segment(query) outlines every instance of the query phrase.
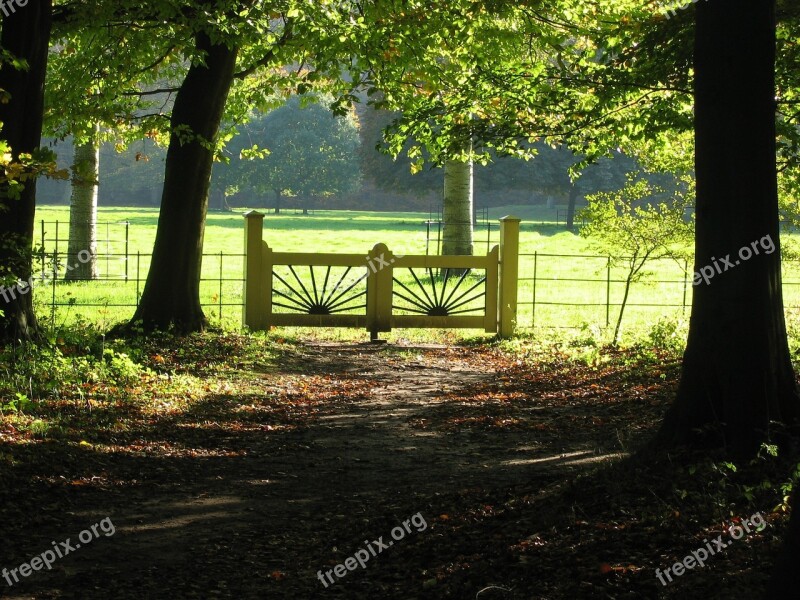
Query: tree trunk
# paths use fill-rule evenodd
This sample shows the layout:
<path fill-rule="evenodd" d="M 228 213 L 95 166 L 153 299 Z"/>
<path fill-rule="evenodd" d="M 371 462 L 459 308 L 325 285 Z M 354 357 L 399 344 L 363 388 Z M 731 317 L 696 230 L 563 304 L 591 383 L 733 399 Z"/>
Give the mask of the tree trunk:
<path fill-rule="evenodd" d="M 443 255 L 473 255 L 473 228 L 472 224 L 473 202 L 473 161 L 463 162 L 453 160 L 447 160 L 444 167 L 443 238 Z"/>
<path fill-rule="evenodd" d="M 787 340 L 782 295 L 776 172 L 775 97 L 775 5 L 771 1 L 731 0 L 724 2 L 701 2 L 696 5 L 697 22 L 695 48 L 695 113 L 697 200 L 696 223 L 696 270 L 715 264 L 715 259 L 729 256 L 734 268 L 721 270 L 707 283 L 703 281 L 695 287 L 687 348 L 677 398 L 667 414 L 656 442 L 663 445 L 712 443 L 724 445 L 732 456 L 749 456 L 756 452 L 762 442 L 771 438 L 771 421 L 797 422 L 799 405 Z M 699 427 L 722 436 L 702 439 L 693 433 Z"/>
<path fill-rule="evenodd" d="M 3 14 L 0 41 L 3 50 L 28 63 L 27 70 L 18 70 L 4 62 L 0 67 L 0 89 L 10 95 L 10 100 L 0 104 L 0 139 L 7 140 L 14 160 L 22 153 L 32 153 L 41 143 L 44 100 L 44 87 L 51 27 L 52 0 L 40 0 Z M 8 184 L 0 184 L 0 278 L 13 285 L 17 281 L 32 282 L 32 247 L 34 223 L 36 185 L 34 181 L 27 181 L 19 198 L 10 198 Z M 4 314 L 0 319 L 0 343 L 35 339 L 40 335 L 32 306 L 32 292 L 27 284 L 8 290 L 0 288 L 3 294 L 0 307 Z"/>
<path fill-rule="evenodd" d="M 210 208 L 222 211 L 224 208 L 225 203 L 224 200 L 224 191 L 220 189 L 209 189 L 209 204 Z"/>
<path fill-rule="evenodd" d="M 624 314 L 625 308 L 626 308 L 634 274 L 629 273 L 626 279 L 623 298 L 622 300 L 614 333 L 612 345 L 616 347 L 619 339 L 619 335 Z"/>
<path fill-rule="evenodd" d="M 477 198 L 475 198 L 474 187 L 474 171 L 473 173 L 473 198 L 471 211 L 472 217 L 473 232 L 479 223 L 478 218 Z"/>
<path fill-rule="evenodd" d="M 140 323 L 146 330 L 174 328 L 176 334 L 204 330 L 206 320 L 201 307 L 199 294 L 204 232 L 212 167 L 213 151 L 208 145 L 215 142 L 233 78 L 237 49 L 212 43 L 207 34 L 201 33 L 196 36 L 196 47 L 206 53 L 205 64 L 196 63 L 191 66 L 177 95 L 171 118 L 172 135 L 166 158 L 164 187 L 152 262 L 140 304 L 129 326 Z M 186 129 L 196 137 L 188 141 L 183 139 Z"/>
<path fill-rule="evenodd" d="M 573 181 L 570 185 L 566 218 L 566 228 L 570 231 L 574 231 L 574 221 L 577 197 L 578 197 L 578 187 Z"/>
<path fill-rule="evenodd" d="M 788 598 L 795 597 L 800 586 L 800 571 L 797 567 L 798 556 L 800 556 L 800 503 L 800 496 L 796 483 L 791 503 L 792 509 L 791 516 L 783 547 L 776 560 L 772 576 L 770 580 L 765 598 L 769 599 L 778 598 Z"/>
<path fill-rule="evenodd" d="M 70 208 L 70 227 L 67 263 L 66 280 L 89 280 L 98 278 L 96 228 L 97 216 L 99 169 L 99 124 L 94 124 L 90 139 L 84 143 L 75 145 Z"/>
<path fill-rule="evenodd" d="M 281 204 L 282 194 L 280 189 L 275 189 L 275 197 L 276 195 L 274 214 L 278 215 L 279 213 L 280 215 L 281 208 Z"/>

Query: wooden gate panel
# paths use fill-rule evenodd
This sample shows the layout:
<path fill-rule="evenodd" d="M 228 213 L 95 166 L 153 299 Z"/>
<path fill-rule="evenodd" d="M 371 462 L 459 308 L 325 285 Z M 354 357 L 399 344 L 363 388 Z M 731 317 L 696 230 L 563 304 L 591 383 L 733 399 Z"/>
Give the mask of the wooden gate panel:
<path fill-rule="evenodd" d="M 515 324 L 519 220 L 511 217 L 502 219 L 501 243 L 484 256 L 396 256 L 384 243 L 377 244 L 367 255 L 353 254 L 274 252 L 262 239 L 263 215 L 256 212 L 246 213 L 245 254 L 244 324 L 254 330 L 263 330 L 273 326 L 334 327 L 365 327 L 373 338 L 394 328 L 479 328 L 490 333 L 510 334 Z"/>

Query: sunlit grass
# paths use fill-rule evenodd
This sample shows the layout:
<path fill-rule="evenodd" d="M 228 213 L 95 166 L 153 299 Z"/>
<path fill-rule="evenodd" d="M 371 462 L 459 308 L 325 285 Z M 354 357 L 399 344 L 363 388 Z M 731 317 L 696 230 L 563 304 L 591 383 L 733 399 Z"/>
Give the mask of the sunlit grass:
<path fill-rule="evenodd" d="M 522 216 L 518 326 L 545 331 L 552 328 L 579 328 L 603 331 L 617 319 L 623 292 L 624 270 L 615 266 L 609 270 L 606 257 L 598 257 L 586 240 L 556 224 L 557 208 L 508 206 L 490 210 L 492 228 L 478 227 L 475 234 L 475 252 L 482 253 L 498 242 L 497 218 L 510 213 Z M 109 207 L 100 209 L 99 251 L 119 256 L 100 260 L 100 267 L 107 281 L 69 283 L 57 279 L 40 285 L 35 296 L 40 316 L 57 327 L 80 317 L 105 327 L 130 318 L 146 279 L 158 218 L 158 209 Z M 427 213 L 344 211 L 316 211 L 308 217 L 291 211 L 279 215 L 265 214 L 264 239 L 276 251 L 355 253 L 365 256 L 376 243 L 384 243 L 397 254 L 436 253 L 435 227 L 429 244 L 425 223 L 431 216 Z M 230 212 L 210 212 L 206 229 L 201 297 L 207 317 L 228 328 L 239 328 L 241 321 L 244 221 L 245 208 Z M 646 331 L 660 318 L 688 319 L 692 297 L 691 274 L 684 273 L 684 266 L 668 259 L 649 265 L 647 278 L 633 286 L 622 329 L 631 333 Z M 36 245 L 44 228 L 46 251 L 53 252 L 57 232 L 59 252 L 65 253 L 69 214 L 68 206 L 45 206 L 37 208 Z M 797 263 L 786 262 L 784 294 L 787 308 L 800 306 L 800 270 Z M 363 339 L 364 332 L 325 331 L 326 337 Z M 448 338 L 425 330 L 420 338 L 430 340 Z M 420 337 L 413 332 L 399 332 L 401 339 Z M 67 305 L 51 311 L 51 300 Z"/>

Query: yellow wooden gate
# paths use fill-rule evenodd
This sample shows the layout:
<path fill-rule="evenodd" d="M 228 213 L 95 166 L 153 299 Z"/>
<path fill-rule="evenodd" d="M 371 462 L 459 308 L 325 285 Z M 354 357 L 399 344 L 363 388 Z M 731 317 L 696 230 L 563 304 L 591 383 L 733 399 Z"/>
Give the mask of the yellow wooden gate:
<path fill-rule="evenodd" d="M 512 335 L 516 324 L 519 232 L 520 220 L 514 217 L 501 218 L 501 243 L 484 256 L 438 256 L 394 254 L 385 244 L 379 243 L 366 254 L 275 252 L 262 238 L 264 215 L 255 211 L 245 214 L 245 281 L 243 322 L 252 330 L 265 330 L 273 326 L 355 327 L 368 329 L 372 338 L 396 328 L 476 328 L 505 337 Z"/>

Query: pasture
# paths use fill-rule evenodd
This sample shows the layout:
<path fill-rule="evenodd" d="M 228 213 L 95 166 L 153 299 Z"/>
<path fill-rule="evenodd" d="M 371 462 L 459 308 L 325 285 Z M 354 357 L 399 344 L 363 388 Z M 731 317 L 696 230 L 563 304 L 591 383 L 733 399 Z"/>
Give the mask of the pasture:
<path fill-rule="evenodd" d="M 557 210 L 538 206 L 507 206 L 489 210 L 489 230 L 482 221 L 475 230 L 475 253 L 483 253 L 498 241 L 497 218 L 510 213 L 523 218 L 520 246 L 519 326 L 522 331 L 545 330 L 552 336 L 556 330 L 582 330 L 598 340 L 608 337 L 608 322 L 613 328 L 624 291 L 625 268 L 611 264 L 607 257 L 598 255 L 590 242 L 556 224 Z M 56 327 L 83 318 L 104 329 L 131 316 L 144 286 L 157 227 L 157 209 L 105 207 L 99 211 L 98 250 L 101 281 L 67 283 L 58 278 L 43 282 L 37 290 L 36 301 L 40 314 Z M 277 251 L 364 253 L 381 241 L 398 254 L 436 253 L 436 227 L 426 234 L 427 213 L 320 211 L 306 216 L 290 211 L 277 215 L 267 213 L 263 238 Z M 239 328 L 241 321 L 244 208 L 229 212 L 209 212 L 206 229 L 201 300 L 211 321 L 227 328 Z M 671 259 L 651 263 L 643 280 L 633 285 L 623 323 L 623 339 L 630 340 L 653 333 L 655 324 L 657 336 L 682 328 L 689 315 L 692 295 L 691 274 Z M 63 270 L 68 234 L 69 211 L 67 206 L 39 206 L 36 215 L 36 245 L 43 248 L 37 269 L 52 272 L 52 252 L 57 249 Z M 796 261 L 785 261 L 784 280 L 785 301 L 791 322 L 800 303 L 800 269 Z M 363 331 L 326 331 L 325 337 L 362 338 Z M 404 337 L 426 338 L 452 334 L 402 331 Z"/>

